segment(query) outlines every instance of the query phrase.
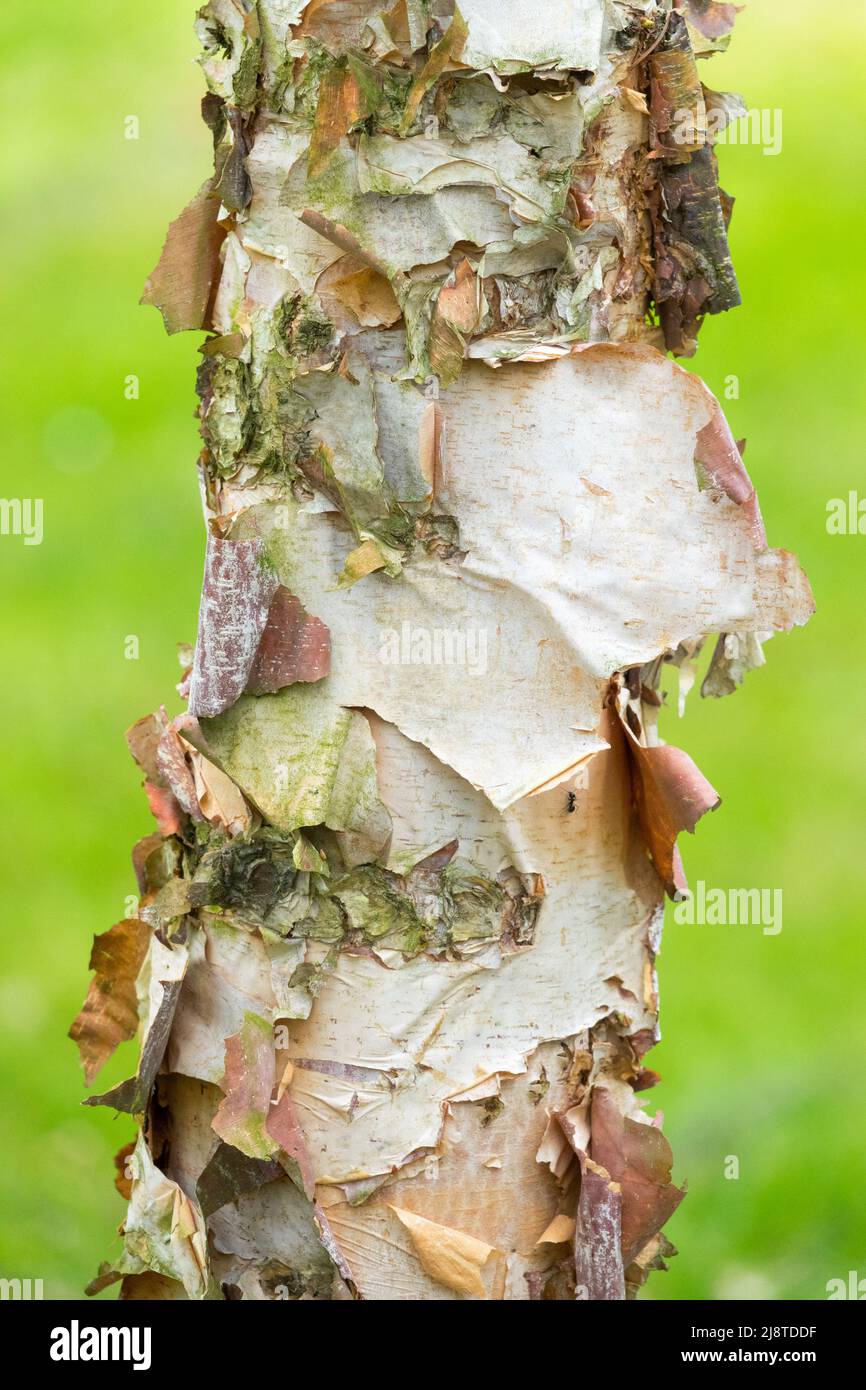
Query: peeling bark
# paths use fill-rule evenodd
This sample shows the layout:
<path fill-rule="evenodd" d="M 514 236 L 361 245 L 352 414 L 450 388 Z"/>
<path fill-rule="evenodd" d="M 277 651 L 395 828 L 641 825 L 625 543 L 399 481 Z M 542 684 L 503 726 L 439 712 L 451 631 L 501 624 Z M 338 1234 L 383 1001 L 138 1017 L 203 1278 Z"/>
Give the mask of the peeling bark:
<path fill-rule="evenodd" d="M 695 59 L 726 40 L 735 7 L 700 4 L 444 0 L 208 0 L 198 17 L 216 174 L 174 225 L 146 293 L 170 328 L 206 328 L 199 384 L 207 544 L 198 641 L 181 689 L 189 712 L 141 719 L 128 735 L 159 828 L 132 855 L 141 892 L 139 915 L 96 940 L 92 989 L 74 1028 L 88 1080 L 138 1021 L 143 1047 L 136 1077 L 92 1100 L 139 1116 L 122 1258 L 91 1289 L 121 1278 L 123 1298 L 603 1300 L 630 1298 L 673 1251 L 661 1229 L 681 1199 L 666 1139 L 639 1097 L 659 1080 L 643 1061 L 659 1035 L 656 972 L 665 897 L 687 890 L 676 840 L 720 800 L 685 752 L 662 744 L 657 731 L 661 666 L 687 664 L 711 633 L 718 642 L 703 693 L 728 694 L 762 658 L 761 639 L 809 619 L 809 585 L 788 552 L 769 550 L 754 490 L 718 402 L 663 352 L 691 353 L 701 317 L 739 302 Z"/>

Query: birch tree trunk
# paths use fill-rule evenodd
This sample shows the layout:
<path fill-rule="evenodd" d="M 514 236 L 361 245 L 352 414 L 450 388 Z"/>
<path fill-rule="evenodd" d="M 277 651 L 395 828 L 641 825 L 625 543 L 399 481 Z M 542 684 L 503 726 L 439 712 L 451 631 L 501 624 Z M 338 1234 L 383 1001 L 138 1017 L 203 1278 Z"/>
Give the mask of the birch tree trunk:
<path fill-rule="evenodd" d="M 144 298 L 161 309 L 169 331 L 207 329 L 199 375 L 206 560 L 197 644 L 181 686 L 188 713 L 143 718 L 128 734 L 159 829 L 134 849 L 141 910 L 95 941 L 91 991 L 74 1028 L 89 1082 L 119 1040 L 142 1032 L 138 1075 L 93 1102 L 140 1116 L 140 1135 L 117 1180 L 129 1200 L 123 1257 L 91 1287 L 123 1278 L 123 1298 L 619 1299 L 632 1295 L 672 1251 L 661 1229 L 681 1199 L 668 1144 L 640 1098 L 658 1079 L 644 1059 L 659 1036 L 656 972 L 665 897 L 687 890 L 675 840 L 719 800 L 687 755 L 657 737 L 662 666 L 674 664 L 686 689 L 702 642 L 718 639 L 702 693 L 727 694 L 761 658 L 761 639 L 808 618 L 812 596 L 793 557 L 768 548 L 754 491 L 719 404 L 666 354 L 691 355 L 702 318 L 739 302 L 710 136 L 733 101 L 702 86 L 695 61 L 727 43 L 734 7 L 708 1 L 404 0 L 209 0 L 198 16 L 216 172 L 173 226 Z"/>

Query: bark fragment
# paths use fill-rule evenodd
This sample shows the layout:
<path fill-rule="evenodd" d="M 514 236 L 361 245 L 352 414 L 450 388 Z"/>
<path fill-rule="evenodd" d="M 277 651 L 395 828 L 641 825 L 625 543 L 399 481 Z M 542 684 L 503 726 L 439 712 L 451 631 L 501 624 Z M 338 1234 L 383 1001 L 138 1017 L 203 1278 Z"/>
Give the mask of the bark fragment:
<path fill-rule="evenodd" d="M 653 144 L 659 183 L 649 194 L 654 228 L 656 272 L 652 295 L 664 330 L 666 347 L 681 356 L 691 356 L 696 351 L 696 333 L 705 314 L 722 312 L 742 303 L 727 241 L 727 228 L 732 204 L 719 191 L 715 156 L 707 137 L 705 101 L 685 21 L 677 12 L 666 17 L 664 30 L 649 59 Z"/>
<path fill-rule="evenodd" d="M 171 333 L 208 327 L 208 312 L 215 284 L 224 232 L 218 221 L 220 198 L 209 179 L 201 188 L 195 198 L 171 226 L 159 263 L 148 279 L 141 300 L 142 304 L 157 307 L 161 312 L 167 331 Z"/>
<path fill-rule="evenodd" d="M 149 931 L 142 921 L 132 919 L 118 923 L 107 932 L 95 938 L 89 966 L 95 973 L 84 1006 L 70 1029 L 70 1037 L 77 1043 L 85 1075 L 85 1085 L 90 1086 L 98 1072 L 120 1043 L 134 1037 L 138 1023 L 138 1005 L 135 982 L 149 946 Z"/>

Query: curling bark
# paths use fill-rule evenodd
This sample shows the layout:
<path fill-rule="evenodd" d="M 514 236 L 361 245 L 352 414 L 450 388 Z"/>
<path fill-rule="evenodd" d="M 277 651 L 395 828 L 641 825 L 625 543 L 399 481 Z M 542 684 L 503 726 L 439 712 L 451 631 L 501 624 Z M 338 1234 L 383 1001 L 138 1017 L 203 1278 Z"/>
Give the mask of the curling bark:
<path fill-rule="evenodd" d="M 123 1258 L 94 1287 L 122 1277 L 124 1298 L 619 1299 L 633 1294 L 671 1250 L 661 1228 L 680 1200 L 667 1142 L 638 1099 L 658 1079 L 643 1061 L 659 1035 L 656 973 L 664 900 L 687 889 L 675 840 L 719 800 L 687 755 L 658 738 L 661 668 L 673 663 L 687 684 L 703 641 L 718 639 L 703 693 L 726 694 L 761 660 L 761 638 L 809 617 L 809 586 L 790 555 L 768 548 L 754 491 L 718 402 L 666 354 L 691 355 L 702 318 L 739 302 L 726 236 L 731 203 L 719 188 L 705 112 L 721 100 L 701 84 L 696 61 L 727 41 L 734 7 L 701 1 L 405 0 L 210 0 L 198 17 L 216 172 L 173 226 L 144 298 L 161 309 L 169 331 L 207 329 L 199 375 L 206 557 L 197 646 L 181 686 L 187 712 L 143 718 L 128 734 L 159 829 L 135 848 L 140 914 L 96 940 L 92 991 L 74 1027 L 89 1083 L 118 1040 L 142 1032 L 138 1075 L 93 1101 L 141 1116 L 141 1131 L 120 1183 L 129 1199 Z"/>

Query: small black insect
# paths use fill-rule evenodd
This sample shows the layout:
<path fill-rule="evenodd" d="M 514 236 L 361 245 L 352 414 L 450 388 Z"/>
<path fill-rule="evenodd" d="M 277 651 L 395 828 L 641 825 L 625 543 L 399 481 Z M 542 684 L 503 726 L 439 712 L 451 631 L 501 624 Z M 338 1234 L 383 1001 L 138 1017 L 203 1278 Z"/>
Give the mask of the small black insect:
<path fill-rule="evenodd" d="M 574 813 L 576 809 L 576 792 L 569 792 L 567 798 L 567 805 L 566 809 L 569 814 Z"/>

